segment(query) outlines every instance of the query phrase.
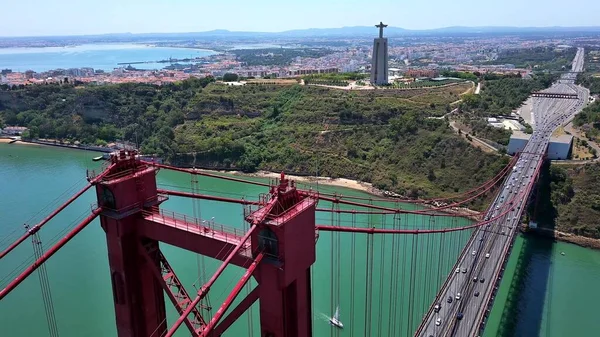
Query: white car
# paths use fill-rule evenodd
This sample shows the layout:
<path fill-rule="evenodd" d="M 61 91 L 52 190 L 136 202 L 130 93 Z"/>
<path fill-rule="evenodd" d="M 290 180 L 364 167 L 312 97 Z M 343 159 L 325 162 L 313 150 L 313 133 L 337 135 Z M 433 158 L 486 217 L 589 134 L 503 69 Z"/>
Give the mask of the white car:
<path fill-rule="evenodd" d="M 455 298 L 456 300 L 460 300 L 461 296 L 460 292 L 459 294 L 458 292 Z"/>
<path fill-rule="evenodd" d="M 490 257 L 490 254 L 488 253 L 486 253 L 485 257 L 488 258 Z"/>
<path fill-rule="evenodd" d="M 476 255 L 476 251 L 474 249 L 472 252 L 473 257 L 474 256 Z"/>
<path fill-rule="evenodd" d="M 440 326 L 441 322 L 441 318 L 437 318 L 436 322 L 435 320 L 435 325 L 438 326 Z"/>
<path fill-rule="evenodd" d="M 460 268 L 456 268 L 455 273 L 460 273 Z"/>

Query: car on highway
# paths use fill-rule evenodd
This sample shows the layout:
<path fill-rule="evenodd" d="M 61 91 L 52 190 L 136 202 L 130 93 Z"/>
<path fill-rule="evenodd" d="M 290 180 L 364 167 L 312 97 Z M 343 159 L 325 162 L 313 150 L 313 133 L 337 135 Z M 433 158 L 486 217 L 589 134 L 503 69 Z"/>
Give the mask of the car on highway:
<path fill-rule="evenodd" d="M 480 283 L 484 283 L 485 282 L 485 278 L 483 277 L 482 276 L 479 280 Z"/>
<path fill-rule="evenodd" d="M 437 326 L 440 326 L 441 322 L 441 318 L 437 318 L 435 322 L 436 327 Z"/>
<path fill-rule="evenodd" d="M 474 294 L 475 297 L 477 297 L 481 294 L 480 293 L 479 291 L 475 291 Z"/>
<path fill-rule="evenodd" d="M 461 296 L 461 294 L 459 293 L 457 293 L 456 298 L 455 296 L 456 300 L 460 300 Z"/>
<path fill-rule="evenodd" d="M 462 320 L 464 316 L 462 312 L 461 314 L 460 311 L 457 315 L 457 320 Z"/>
<path fill-rule="evenodd" d="M 467 268 L 465 267 L 462 268 L 462 273 L 466 273 L 467 272 Z"/>
<path fill-rule="evenodd" d="M 476 251 L 474 249 L 472 252 L 473 257 L 474 256 L 476 255 Z"/>
<path fill-rule="evenodd" d="M 473 279 L 473 282 L 475 282 L 475 284 L 478 280 L 477 276 L 476 275 Z"/>
<path fill-rule="evenodd" d="M 441 304 L 439 303 L 437 303 L 434 307 L 434 312 L 437 313 L 439 312 L 441 308 Z"/>
<path fill-rule="evenodd" d="M 490 257 L 490 253 L 486 253 L 485 257 L 488 258 Z"/>
<path fill-rule="evenodd" d="M 460 273 L 460 268 L 456 268 L 455 273 Z"/>
<path fill-rule="evenodd" d="M 452 296 L 449 296 L 447 299 L 447 303 L 452 303 L 453 299 Z"/>

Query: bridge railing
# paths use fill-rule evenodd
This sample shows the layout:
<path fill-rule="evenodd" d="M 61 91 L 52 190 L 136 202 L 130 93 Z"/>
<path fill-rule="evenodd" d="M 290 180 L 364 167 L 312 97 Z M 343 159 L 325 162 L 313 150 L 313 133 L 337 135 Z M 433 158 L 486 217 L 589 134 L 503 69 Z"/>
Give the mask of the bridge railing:
<path fill-rule="evenodd" d="M 171 222 L 177 227 L 179 225 L 188 227 L 193 226 L 198 228 L 205 234 L 213 233 L 217 232 L 222 234 L 226 239 L 239 240 L 246 234 L 246 230 L 239 228 L 232 227 L 217 223 L 213 220 L 204 220 L 191 216 L 177 212 L 154 208 L 152 211 L 145 210 L 141 213 L 145 216 L 151 216 L 155 222 L 158 217 L 158 221 L 164 224 Z"/>

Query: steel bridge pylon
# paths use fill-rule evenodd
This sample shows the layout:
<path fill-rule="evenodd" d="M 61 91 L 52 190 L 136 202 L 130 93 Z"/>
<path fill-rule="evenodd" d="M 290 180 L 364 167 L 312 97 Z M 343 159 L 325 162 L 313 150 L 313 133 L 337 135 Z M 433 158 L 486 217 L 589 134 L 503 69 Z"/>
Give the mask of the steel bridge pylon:
<path fill-rule="evenodd" d="M 245 233 L 219 231 L 192 220 L 162 213 L 158 206 L 168 197 L 158 194 L 155 176 L 157 169 L 136 159 L 135 152 L 122 151 L 111 157 L 111 166 L 96 186 L 101 225 L 106 233 L 118 337 L 146 337 L 156 333 L 160 336 L 172 336 L 180 324 L 185 324 L 193 336 L 219 336 L 255 302 L 259 299 L 261 336 L 278 337 L 312 337 L 310 268 L 316 259 L 316 229 L 315 218 L 318 196 L 301 192 L 282 173 L 279 185 L 271 187 L 270 193 L 263 197 L 263 202 L 257 210 L 247 212 L 244 217 L 250 224 L 250 230 Z M 160 250 L 161 241 L 193 252 L 224 261 L 213 277 L 199 290 L 194 299 L 188 294 Z M 200 304 L 224 268 L 230 263 L 248 269 L 210 321 L 206 319 L 205 311 L 210 309 Z M 225 318 L 224 315 L 250 277 L 254 277 L 257 285 Z M 165 292 L 180 315 L 174 326 L 168 329 L 164 299 Z"/>

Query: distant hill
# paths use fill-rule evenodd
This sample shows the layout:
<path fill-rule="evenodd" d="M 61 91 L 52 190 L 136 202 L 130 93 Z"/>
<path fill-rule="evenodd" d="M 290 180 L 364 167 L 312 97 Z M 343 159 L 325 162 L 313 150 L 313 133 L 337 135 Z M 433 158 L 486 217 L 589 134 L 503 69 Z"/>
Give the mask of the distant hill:
<path fill-rule="evenodd" d="M 372 37 L 378 34 L 377 28 L 374 26 L 358 26 L 335 28 L 315 28 L 295 30 L 291 30 L 279 32 L 253 32 L 231 31 L 222 29 L 203 32 L 187 33 L 177 33 L 133 34 L 139 36 L 148 35 L 159 37 L 172 37 L 176 36 L 183 37 L 209 37 L 213 36 L 230 37 L 253 37 L 266 36 L 289 37 L 340 37 L 344 36 L 361 37 Z M 534 33 L 600 33 L 600 26 L 584 27 L 468 27 L 458 26 L 424 30 L 412 30 L 391 26 L 384 29 L 384 36 L 391 37 L 417 35 L 452 35 L 475 34 Z"/>
<path fill-rule="evenodd" d="M 16 37 L 7 38 L 0 36 L 1 39 L 20 39 L 25 40 L 29 39 L 76 38 L 95 38 L 118 39 L 153 38 L 211 38 L 215 37 L 226 38 L 295 37 L 374 37 L 378 35 L 377 27 L 373 26 L 358 26 L 335 28 L 315 28 L 274 32 L 259 32 L 231 31 L 222 29 L 200 32 L 162 33 L 141 33 L 137 34 L 127 33 L 101 34 L 73 36 Z M 585 33 L 596 34 L 600 33 L 600 26 L 576 27 L 521 27 L 497 26 L 471 27 L 457 26 L 423 30 L 413 30 L 390 26 L 386 28 L 384 33 L 386 37 L 395 37 L 417 35 L 439 36 L 458 35 L 484 35 L 507 34 L 562 34 Z"/>

